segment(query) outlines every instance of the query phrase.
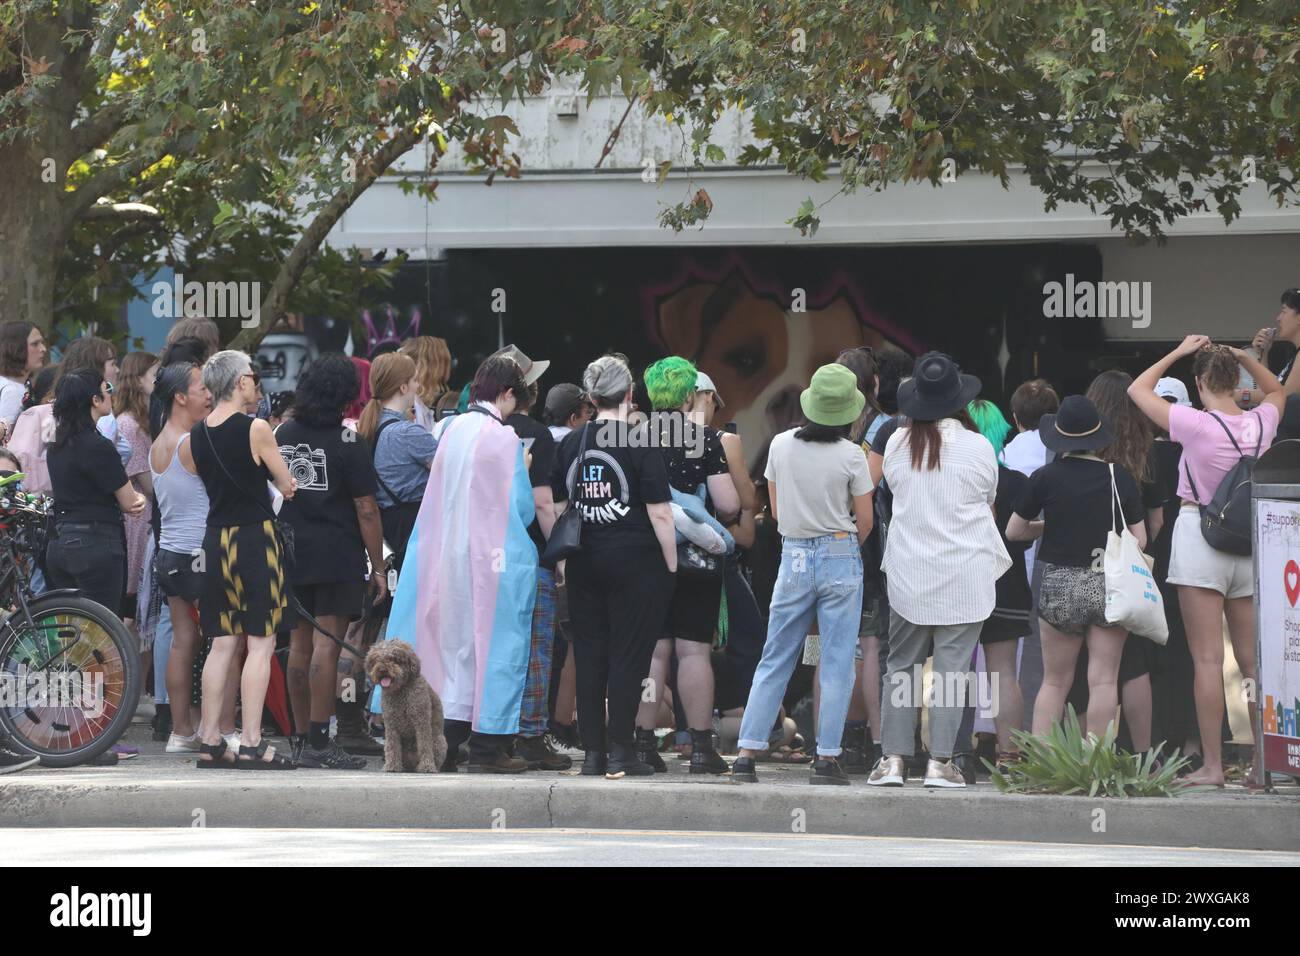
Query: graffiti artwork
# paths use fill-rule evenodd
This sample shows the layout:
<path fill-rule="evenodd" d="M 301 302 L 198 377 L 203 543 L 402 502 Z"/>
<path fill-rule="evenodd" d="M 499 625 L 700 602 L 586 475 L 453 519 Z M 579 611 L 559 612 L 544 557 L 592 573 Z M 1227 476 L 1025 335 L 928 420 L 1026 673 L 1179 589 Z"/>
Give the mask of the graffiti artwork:
<path fill-rule="evenodd" d="M 985 395 L 1000 402 L 1026 376 L 1051 373 L 1058 355 L 1101 346 L 1099 323 L 1084 319 L 1047 321 L 1042 314 L 1043 281 L 1068 273 L 1098 278 L 1101 259 L 1094 246 L 1073 244 L 909 248 L 590 249 L 457 250 L 435 265 L 413 262 L 398 273 L 385 301 L 354 317 L 307 317 L 297 343 L 267 340 L 259 354 L 264 368 L 285 369 L 287 383 L 307 356 L 332 349 L 371 358 L 418 334 L 444 337 L 456 361 L 452 386 L 464 385 L 481 360 L 497 348 L 499 333 L 532 356 L 553 361 L 541 390 L 561 381 L 578 382 L 586 362 L 610 350 L 625 352 L 638 370 L 666 353 L 687 356 L 714 379 L 743 437 L 753 465 L 762 455 L 771 436 L 798 420 L 798 396 L 818 366 L 834 360 L 841 350 L 860 346 L 895 347 L 914 355 L 933 347 L 947 351 L 985 383 Z"/>

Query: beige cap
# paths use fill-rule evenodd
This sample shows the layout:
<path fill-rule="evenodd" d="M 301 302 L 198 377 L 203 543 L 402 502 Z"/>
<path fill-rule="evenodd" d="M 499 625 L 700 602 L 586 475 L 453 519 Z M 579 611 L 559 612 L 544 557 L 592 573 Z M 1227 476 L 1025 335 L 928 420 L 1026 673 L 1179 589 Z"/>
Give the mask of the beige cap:
<path fill-rule="evenodd" d="M 531 386 L 543 375 L 550 364 L 549 360 L 532 360 L 516 346 L 511 344 L 493 353 L 489 358 L 496 357 L 507 357 L 513 359 L 523 370 L 525 385 Z"/>

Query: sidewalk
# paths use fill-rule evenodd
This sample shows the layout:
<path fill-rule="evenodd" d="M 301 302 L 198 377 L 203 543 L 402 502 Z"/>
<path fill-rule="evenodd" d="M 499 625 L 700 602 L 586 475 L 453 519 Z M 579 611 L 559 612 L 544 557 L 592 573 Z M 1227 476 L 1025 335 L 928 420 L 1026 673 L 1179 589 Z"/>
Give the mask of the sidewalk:
<path fill-rule="evenodd" d="M 760 784 L 740 784 L 727 777 L 690 777 L 684 764 L 666 753 L 669 775 L 618 781 L 580 777 L 577 771 L 515 775 L 384 774 L 378 757 L 362 772 L 299 770 L 289 772 L 197 771 L 191 757 L 165 755 L 143 725 L 134 725 L 126 741 L 141 748 L 141 756 L 114 767 L 30 770 L 0 778 L 0 827 L 345 827 L 473 829 L 556 828 L 714 831 L 999 840 L 1099 845 L 1116 844 L 1300 851 L 1300 789 L 1291 784 L 1276 795 L 1251 794 L 1239 787 L 1169 799 L 1108 800 L 1077 797 L 1001 795 L 985 778 L 965 791 L 925 791 L 918 780 L 901 789 L 874 789 L 857 775 L 849 787 L 810 787 L 807 766 L 759 765 Z"/>

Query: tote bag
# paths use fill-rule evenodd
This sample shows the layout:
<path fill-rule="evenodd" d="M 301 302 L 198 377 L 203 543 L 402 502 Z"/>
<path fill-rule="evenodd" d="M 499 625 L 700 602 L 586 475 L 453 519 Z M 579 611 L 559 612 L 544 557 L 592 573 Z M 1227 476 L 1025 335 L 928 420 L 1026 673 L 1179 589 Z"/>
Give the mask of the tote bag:
<path fill-rule="evenodd" d="M 1152 572 L 1154 558 L 1145 554 L 1125 523 L 1114 475 L 1114 465 L 1110 464 L 1114 524 L 1108 535 L 1104 561 L 1105 589 L 1105 616 L 1108 623 L 1145 637 L 1160 645 L 1167 644 L 1168 632 L 1162 597 Z"/>

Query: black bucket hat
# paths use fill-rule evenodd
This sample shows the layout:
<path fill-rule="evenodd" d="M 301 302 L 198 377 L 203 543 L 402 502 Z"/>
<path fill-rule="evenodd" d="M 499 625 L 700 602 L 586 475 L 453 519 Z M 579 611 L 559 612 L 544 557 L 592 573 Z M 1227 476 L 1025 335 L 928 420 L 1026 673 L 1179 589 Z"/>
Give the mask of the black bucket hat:
<path fill-rule="evenodd" d="M 1057 413 L 1045 415 L 1040 419 L 1039 430 L 1040 438 L 1046 447 L 1059 453 L 1096 450 L 1110 445 L 1114 439 L 1113 432 L 1092 401 L 1083 395 L 1072 395 L 1063 400 Z"/>
<path fill-rule="evenodd" d="M 914 420 L 933 421 L 949 416 L 962 409 L 979 394 L 982 386 L 978 377 L 963 373 L 950 356 L 940 352 L 928 352 L 915 362 L 912 378 L 899 385 L 897 391 L 897 403 L 900 413 Z"/>

